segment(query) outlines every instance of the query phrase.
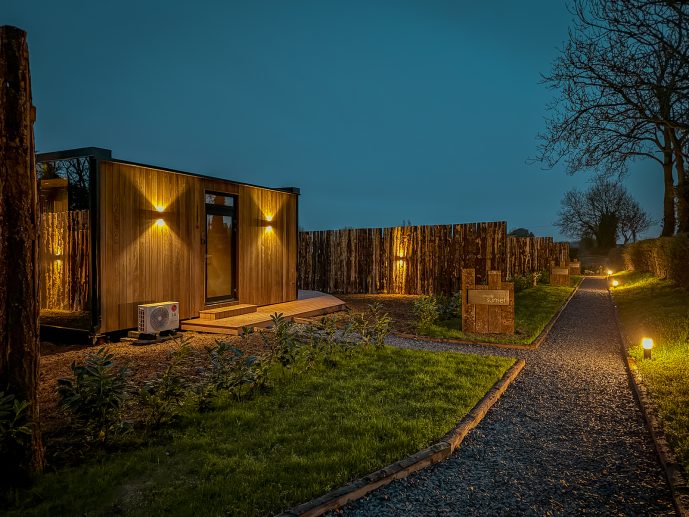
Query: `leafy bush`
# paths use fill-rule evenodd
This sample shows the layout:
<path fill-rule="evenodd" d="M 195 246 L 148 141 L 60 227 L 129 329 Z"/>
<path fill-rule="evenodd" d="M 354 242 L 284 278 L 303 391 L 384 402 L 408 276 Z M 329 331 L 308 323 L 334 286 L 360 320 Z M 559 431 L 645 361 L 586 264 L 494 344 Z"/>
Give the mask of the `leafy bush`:
<path fill-rule="evenodd" d="M 161 375 L 147 382 L 139 392 L 139 400 L 145 411 L 144 421 L 147 429 L 151 430 L 172 422 L 177 419 L 184 404 L 187 394 L 187 384 L 185 379 L 181 374 L 181 363 L 189 353 L 188 339 L 184 339 L 179 342 L 178 348 L 170 354 L 166 367 Z"/>
<path fill-rule="evenodd" d="M 535 284 L 534 278 L 532 274 L 527 275 L 516 275 L 509 280 L 514 283 L 514 289 L 515 293 L 523 291 L 534 286 Z"/>
<path fill-rule="evenodd" d="M 413 309 L 417 322 L 417 328 L 420 330 L 425 330 L 429 328 L 439 320 L 439 311 L 437 302 L 434 297 L 426 295 L 422 295 L 413 302 Z"/>
<path fill-rule="evenodd" d="M 214 347 L 207 347 L 210 363 L 210 374 L 206 388 L 205 396 L 212 397 L 223 391 L 227 391 L 239 401 L 244 395 L 265 384 L 266 371 L 261 367 L 261 361 L 255 356 L 246 354 L 241 349 L 237 348 L 226 342 L 219 341 Z"/>
<path fill-rule="evenodd" d="M 356 332 L 359 337 L 360 343 L 365 346 L 372 345 L 378 347 L 382 347 L 387 336 L 390 332 L 392 320 L 388 314 L 383 312 L 383 307 L 381 303 L 377 301 L 372 304 L 369 304 L 366 312 L 355 314 L 352 319 L 351 324 L 352 331 Z"/>
<path fill-rule="evenodd" d="M 101 348 L 95 353 L 91 353 L 86 356 L 83 363 L 79 365 L 76 361 L 71 364 L 73 379 L 63 378 L 58 380 L 58 393 L 60 406 L 65 410 L 71 413 L 78 423 L 84 427 L 91 436 L 96 438 L 101 442 L 105 442 L 109 435 L 118 427 L 120 412 L 129 392 L 129 387 L 127 377 L 129 371 L 125 368 L 114 369 L 113 355 L 105 348 Z"/>
<path fill-rule="evenodd" d="M 461 315 L 461 303 L 462 297 L 461 292 L 457 292 L 450 296 L 444 295 L 438 295 L 436 298 L 436 303 L 438 311 L 438 318 L 441 320 L 448 320 L 460 317 Z"/>
<path fill-rule="evenodd" d="M 28 412 L 29 402 L 22 400 L 18 400 L 13 394 L 0 391 L 0 459 L 4 470 L 8 467 L 17 466 L 18 460 L 21 455 L 23 450 L 27 447 L 32 435 L 32 431 L 28 424 Z M 5 477 L 0 473 L 0 478 Z"/>
<path fill-rule="evenodd" d="M 687 257 L 689 257 L 689 234 L 679 234 L 673 237 L 664 237 L 639 241 L 635 243 L 626 245 L 623 250 L 624 263 L 627 269 L 643 272 L 648 272 L 661 279 L 667 279 L 682 287 L 689 288 L 689 269 L 687 265 Z"/>

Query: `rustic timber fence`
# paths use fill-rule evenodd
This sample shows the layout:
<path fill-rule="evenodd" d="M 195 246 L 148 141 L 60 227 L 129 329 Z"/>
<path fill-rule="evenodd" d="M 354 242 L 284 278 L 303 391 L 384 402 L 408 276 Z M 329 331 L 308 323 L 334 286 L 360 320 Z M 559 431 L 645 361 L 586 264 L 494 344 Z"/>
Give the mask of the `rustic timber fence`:
<path fill-rule="evenodd" d="M 506 267 L 507 275 L 511 277 L 519 275 L 523 275 L 538 271 L 542 271 L 549 268 L 552 260 L 557 265 L 565 265 L 569 263 L 569 243 L 565 242 L 553 242 L 553 237 L 517 237 L 507 236 L 507 262 Z"/>
<path fill-rule="evenodd" d="M 314 231 L 300 233 L 298 264 L 298 288 L 318 290 L 332 293 L 447 294 L 459 291 L 461 287 L 461 269 L 466 268 L 475 269 L 477 282 L 485 282 L 489 270 L 502 270 L 507 277 L 548 268 L 550 261 L 569 254 L 568 243 L 553 243 L 552 238 L 527 238 L 507 237 L 505 221 L 467 224 Z M 521 258 L 521 254 L 528 254 L 527 258 Z"/>
<path fill-rule="evenodd" d="M 41 309 L 72 311 L 83 311 L 88 309 L 89 233 L 89 210 L 42 213 L 41 219 L 39 256 L 41 269 Z"/>

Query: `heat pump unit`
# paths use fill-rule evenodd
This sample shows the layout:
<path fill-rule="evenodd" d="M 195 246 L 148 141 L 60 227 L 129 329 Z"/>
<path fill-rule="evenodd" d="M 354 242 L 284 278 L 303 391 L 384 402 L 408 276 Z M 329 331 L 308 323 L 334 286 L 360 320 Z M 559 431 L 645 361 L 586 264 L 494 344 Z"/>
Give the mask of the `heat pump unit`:
<path fill-rule="evenodd" d="M 143 305 L 138 305 L 138 328 L 139 332 L 155 334 L 164 331 L 177 329 L 179 326 L 179 306 L 178 302 L 163 302 Z"/>

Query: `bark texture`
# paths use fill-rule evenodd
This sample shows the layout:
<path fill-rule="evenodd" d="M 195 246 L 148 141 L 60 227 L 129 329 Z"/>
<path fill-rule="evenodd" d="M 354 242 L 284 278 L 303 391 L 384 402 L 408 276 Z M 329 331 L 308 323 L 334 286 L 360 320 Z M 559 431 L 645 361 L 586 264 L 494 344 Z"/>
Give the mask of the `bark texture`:
<path fill-rule="evenodd" d="M 675 209 L 675 188 L 673 174 L 673 150 L 672 150 L 670 129 L 666 127 L 664 130 L 663 169 L 664 187 L 663 222 L 661 236 L 674 236 L 676 224 Z"/>
<path fill-rule="evenodd" d="M 26 450 L 20 464 L 21 468 L 41 471 L 44 461 L 40 430 L 37 396 L 40 351 L 39 330 L 38 251 L 38 215 L 33 126 L 36 113 L 32 105 L 28 50 L 26 32 L 14 27 L 0 25 L 0 390 L 7 390 L 18 398 L 29 402 L 29 416 L 32 429 L 32 447 Z"/>

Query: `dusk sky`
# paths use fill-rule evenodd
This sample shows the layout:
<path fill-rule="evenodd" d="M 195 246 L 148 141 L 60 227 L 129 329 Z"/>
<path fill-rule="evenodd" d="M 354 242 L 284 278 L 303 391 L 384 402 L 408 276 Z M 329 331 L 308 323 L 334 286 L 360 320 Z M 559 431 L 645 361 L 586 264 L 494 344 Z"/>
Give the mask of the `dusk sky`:
<path fill-rule="evenodd" d="M 560 237 L 553 226 L 563 193 L 575 186 L 586 187 L 587 175 L 568 176 L 560 169 L 546 171 L 526 160 L 536 154 L 536 134 L 543 129 L 546 104 L 552 94 L 539 82 L 565 40 L 571 18 L 564 3 L 556 0 L 479 2 L 399 0 L 191 2 L 174 0 L 101 2 L 2 0 L 0 24 L 16 25 L 28 32 L 34 103 L 37 108 L 36 138 L 38 152 L 88 146 L 109 147 L 117 158 L 270 186 L 301 187 L 300 224 L 304 229 L 394 226 L 408 220 L 415 225 L 507 220 L 509 228 L 526 227 L 538 234 Z M 662 189 L 660 165 L 639 161 L 626 179 L 626 185 L 655 221 L 661 219 Z M 658 235 L 657 225 L 648 234 Z"/>

